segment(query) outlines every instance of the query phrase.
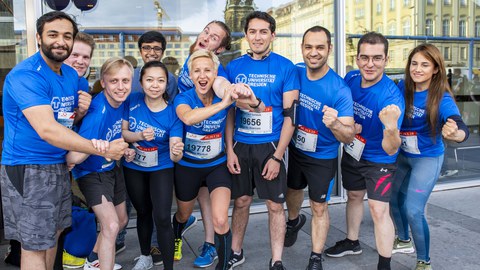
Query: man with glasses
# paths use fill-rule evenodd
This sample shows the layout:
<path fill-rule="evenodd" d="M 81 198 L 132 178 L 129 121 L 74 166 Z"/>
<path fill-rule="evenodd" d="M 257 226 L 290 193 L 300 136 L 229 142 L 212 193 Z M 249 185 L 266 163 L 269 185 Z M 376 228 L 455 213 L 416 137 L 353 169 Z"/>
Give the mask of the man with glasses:
<path fill-rule="evenodd" d="M 353 142 L 345 145 L 341 165 L 343 180 L 343 186 L 347 191 L 348 198 L 346 211 L 347 219 L 347 238 L 338 242 L 332 247 L 325 250 L 326 255 L 332 257 L 338 257 L 363 253 L 358 239 L 361 222 L 363 217 L 363 195 L 368 194 L 368 203 L 374 224 L 374 232 L 379 259 L 377 269 L 382 270 L 390 269 L 390 263 L 394 238 L 394 227 L 389 212 L 389 205 L 393 175 L 396 169 L 396 159 L 401 141 L 399 129 L 403 119 L 405 105 L 403 97 L 393 81 L 388 78 L 384 73 L 388 58 L 388 40 L 380 34 L 371 32 L 364 35 L 358 42 L 356 63 L 360 71 L 351 71 L 346 75 L 345 80 L 352 91 L 352 97 L 354 102 L 355 138 Z"/>

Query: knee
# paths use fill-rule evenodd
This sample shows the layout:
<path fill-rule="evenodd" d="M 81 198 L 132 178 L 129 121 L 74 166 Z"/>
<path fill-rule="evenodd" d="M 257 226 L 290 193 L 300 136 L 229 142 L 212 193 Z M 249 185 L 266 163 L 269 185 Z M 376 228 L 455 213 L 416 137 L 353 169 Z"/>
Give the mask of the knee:
<path fill-rule="evenodd" d="M 118 221 L 109 221 L 111 222 L 106 222 L 106 224 L 102 224 L 101 231 L 102 235 L 106 236 L 105 237 L 110 239 L 114 239 L 118 233 L 120 229 L 120 225 Z"/>
<path fill-rule="evenodd" d="M 363 191 L 348 191 L 347 194 L 348 198 L 348 202 L 361 203 L 363 203 L 364 195 L 365 197 L 365 192 Z"/>
<path fill-rule="evenodd" d="M 407 208 L 406 212 L 407 218 L 411 223 L 416 220 L 422 219 L 424 215 L 424 209 L 422 209 L 411 205 L 408 207 L 407 205 L 406 210 Z"/>
<path fill-rule="evenodd" d="M 266 201 L 267 207 L 270 213 L 277 214 L 282 213 L 283 215 L 284 211 L 283 204 L 279 203 L 276 203 L 272 201 L 268 200 Z"/>
<path fill-rule="evenodd" d="M 369 207 L 371 215 L 373 220 L 377 222 L 382 220 L 386 218 L 390 218 L 389 212 L 389 208 L 388 206 L 378 205 L 370 205 Z"/>
<path fill-rule="evenodd" d="M 314 217 L 320 217 L 324 215 L 327 210 L 328 212 L 327 203 L 328 202 L 320 203 L 311 201 L 311 209 Z"/>
<path fill-rule="evenodd" d="M 175 216 L 176 220 L 180 223 L 185 223 L 187 222 L 190 215 L 190 213 L 188 213 L 185 211 L 180 211 L 180 210 L 176 212 Z"/>
<path fill-rule="evenodd" d="M 225 231 L 228 226 L 228 217 L 214 217 L 213 220 L 214 227 L 218 229 L 223 232 L 224 231 Z"/>
<path fill-rule="evenodd" d="M 252 201 L 252 197 L 250 196 L 243 196 L 236 199 L 235 198 L 234 206 L 237 208 L 244 208 L 249 207 Z"/>
<path fill-rule="evenodd" d="M 155 217 L 155 224 L 157 228 L 167 228 L 171 227 L 170 215 L 163 217 Z"/>

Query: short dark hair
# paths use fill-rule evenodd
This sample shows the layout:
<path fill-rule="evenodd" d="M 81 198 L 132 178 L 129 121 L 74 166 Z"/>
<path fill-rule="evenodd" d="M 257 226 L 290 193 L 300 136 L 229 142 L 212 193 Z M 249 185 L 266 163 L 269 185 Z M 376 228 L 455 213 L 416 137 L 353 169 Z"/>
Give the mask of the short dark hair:
<path fill-rule="evenodd" d="M 325 33 L 327 38 L 327 42 L 330 47 L 331 43 L 331 34 L 329 30 L 324 27 L 320 26 L 316 25 L 318 26 L 314 26 L 306 30 L 304 34 L 303 35 L 302 40 L 302 44 L 304 44 L 304 40 L 307 33 L 312 32 L 323 32 Z"/>
<path fill-rule="evenodd" d="M 64 19 L 70 21 L 72 25 L 73 29 L 73 37 L 75 37 L 76 36 L 78 32 L 78 28 L 77 24 L 73 18 L 69 15 L 63 12 L 59 11 L 53 11 L 45 14 L 38 18 L 36 23 L 36 27 L 37 33 L 41 36 L 43 33 L 45 23 L 49 23 L 53 21 L 58 20 Z"/>
<path fill-rule="evenodd" d="M 91 49 L 90 58 L 93 54 L 95 46 L 95 42 L 92 36 L 84 32 L 78 32 L 76 36 L 75 37 L 74 42 L 81 42 L 87 44 Z"/>
<path fill-rule="evenodd" d="M 205 28 L 209 25 L 214 23 L 218 25 L 223 29 L 225 33 L 225 37 L 223 38 L 221 42 L 220 47 L 224 47 L 226 50 L 230 50 L 231 48 L 231 40 L 232 42 L 231 31 L 230 29 L 224 22 L 220 21 L 214 20 L 210 22 L 209 22 Z"/>
<path fill-rule="evenodd" d="M 378 44 L 380 43 L 384 45 L 384 50 L 385 56 L 388 56 L 388 50 L 389 44 L 388 46 L 388 41 L 382 34 L 375 32 L 368 32 L 361 37 L 358 43 L 357 50 L 357 56 L 359 55 L 360 51 L 360 45 L 364 43 L 367 43 L 373 45 Z"/>
<path fill-rule="evenodd" d="M 140 72 L 140 79 L 139 77 L 140 83 L 147 69 L 154 67 L 159 67 L 163 69 L 165 73 L 166 77 L 166 85 L 168 85 L 168 79 L 169 75 L 167 67 L 161 62 L 156 60 L 145 63 Z M 167 103 L 169 99 L 169 96 L 165 88 L 165 91 L 162 97 Z"/>
<path fill-rule="evenodd" d="M 162 33 L 161 33 L 157 31 L 148 31 L 141 35 L 139 39 L 138 40 L 138 47 L 140 50 L 143 43 L 147 43 L 158 42 L 162 44 L 162 48 L 165 52 L 166 46 L 166 40 Z"/>
<path fill-rule="evenodd" d="M 269 28 L 272 33 L 275 33 L 276 27 L 276 22 L 274 18 L 272 16 L 265 12 L 259 11 L 254 11 L 247 15 L 245 19 L 244 30 L 244 31 L 246 34 L 249 26 L 249 22 L 253 19 L 258 19 L 263 20 L 269 23 Z"/>

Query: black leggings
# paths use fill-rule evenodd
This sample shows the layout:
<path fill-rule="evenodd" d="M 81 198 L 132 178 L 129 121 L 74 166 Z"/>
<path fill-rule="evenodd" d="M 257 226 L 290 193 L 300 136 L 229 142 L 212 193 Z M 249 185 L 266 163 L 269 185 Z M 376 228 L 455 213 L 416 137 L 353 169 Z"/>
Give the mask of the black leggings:
<path fill-rule="evenodd" d="M 137 212 L 137 232 L 141 250 L 141 254 L 147 256 L 150 254 L 152 230 L 154 221 L 157 229 L 157 239 L 160 251 L 163 256 L 163 260 L 165 269 L 173 269 L 174 241 L 174 236 L 170 218 L 171 213 L 173 190 L 173 168 L 164 169 L 159 171 L 147 172 L 130 169 L 123 166 L 127 192 L 130 199 Z"/>

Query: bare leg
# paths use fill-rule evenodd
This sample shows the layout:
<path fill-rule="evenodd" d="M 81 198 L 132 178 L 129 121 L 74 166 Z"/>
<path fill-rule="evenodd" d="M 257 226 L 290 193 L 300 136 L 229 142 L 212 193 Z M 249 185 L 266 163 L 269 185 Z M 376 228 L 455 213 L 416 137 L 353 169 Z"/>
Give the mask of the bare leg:
<path fill-rule="evenodd" d="M 310 200 L 311 209 L 313 214 L 312 221 L 312 251 L 316 253 L 321 253 L 324 247 L 328 232 L 330 223 L 329 218 L 328 206 L 327 202 L 321 203 L 315 202 Z"/>
<path fill-rule="evenodd" d="M 22 247 L 21 254 L 21 270 L 46 270 L 47 268 L 46 263 L 46 252 L 48 252 L 44 250 L 40 251 L 36 251 L 24 250 Z M 53 268 L 49 268 L 47 269 L 52 269 Z"/>
<path fill-rule="evenodd" d="M 374 224 L 374 228 L 376 244 L 377 250 L 380 255 L 387 258 L 391 257 L 394 239 L 395 234 L 394 229 L 393 223 L 389 211 L 389 203 L 373 200 L 368 200 L 370 210 Z"/>
<path fill-rule="evenodd" d="M 269 221 L 270 237 L 272 253 L 272 262 L 278 261 L 282 261 L 282 256 L 285 234 L 286 230 L 285 219 L 285 213 L 283 208 L 283 204 L 275 202 L 268 200 L 266 202 L 269 213 Z"/>
<path fill-rule="evenodd" d="M 366 190 L 361 190 L 359 191 L 348 191 L 348 196 L 346 213 L 347 229 L 347 238 L 354 241 L 359 239 L 360 224 L 363 218 L 364 207 L 363 206 L 363 199 L 366 193 Z"/>
<path fill-rule="evenodd" d="M 197 199 L 201 209 L 201 213 L 205 234 L 205 242 L 212 243 L 214 243 L 214 228 L 212 210 L 212 204 L 210 199 L 210 195 L 207 187 L 201 187 L 199 191 L 199 193 Z"/>
<path fill-rule="evenodd" d="M 249 211 L 252 200 L 252 197 L 246 195 L 235 199 L 234 203 L 234 207 L 232 215 L 232 250 L 236 252 L 240 252 L 242 248 L 246 229 L 248 223 L 249 217 Z M 284 227 L 285 220 L 282 221 Z"/>
<path fill-rule="evenodd" d="M 301 207 L 304 197 L 303 190 L 296 190 L 288 188 L 287 190 L 286 201 L 287 208 L 288 212 L 288 220 L 292 220 L 296 219 L 299 215 Z"/>
<path fill-rule="evenodd" d="M 229 229 L 228 218 L 228 211 L 230 199 L 230 189 L 224 187 L 220 187 L 213 190 L 210 196 L 213 203 L 212 214 L 213 212 L 213 223 L 215 230 L 218 234 L 223 234 L 227 233 Z"/>

